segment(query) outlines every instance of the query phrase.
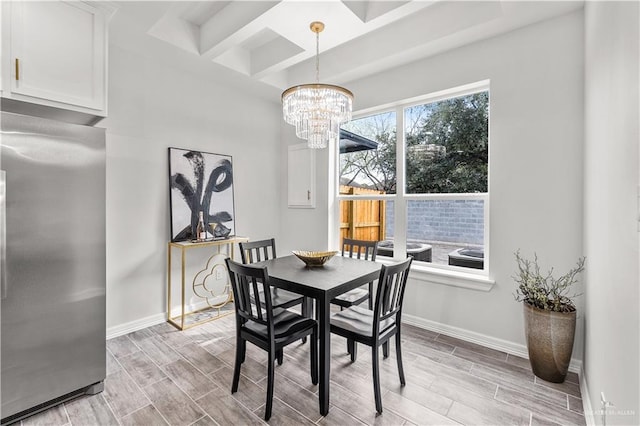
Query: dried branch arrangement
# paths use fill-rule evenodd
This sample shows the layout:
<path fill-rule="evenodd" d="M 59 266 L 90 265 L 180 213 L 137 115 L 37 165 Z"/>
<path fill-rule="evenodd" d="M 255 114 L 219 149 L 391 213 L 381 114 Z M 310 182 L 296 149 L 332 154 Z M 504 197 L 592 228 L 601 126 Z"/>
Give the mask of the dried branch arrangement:
<path fill-rule="evenodd" d="M 574 312 L 576 309 L 573 299 L 581 294 L 570 294 L 572 285 L 577 282 L 576 276 L 584 270 L 585 257 L 579 258 L 575 267 L 565 274 L 556 279 L 553 275 L 553 267 L 545 274 L 542 273 L 538 264 L 538 258 L 535 252 L 533 261 L 523 258 L 518 250 L 515 254 L 518 267 L 517 274 L 513 277 L 518 286 L 514 295 L 516 301 L 522 301 L 540 309 L 558 312 Z"/>

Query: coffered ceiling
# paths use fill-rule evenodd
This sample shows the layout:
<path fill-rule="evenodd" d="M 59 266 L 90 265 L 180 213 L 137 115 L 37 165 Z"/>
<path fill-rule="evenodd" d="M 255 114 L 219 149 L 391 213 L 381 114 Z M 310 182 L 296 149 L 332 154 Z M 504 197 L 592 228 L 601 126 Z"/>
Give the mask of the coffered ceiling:
<path fill-rule="evenodd" d="M 242 1 L 153 2 L 122 2 L 119 14 L 137 13 L 146 26 L 147 35 L 192 55 L 200 61 L 216 64 L 245 79 L 264 84 L 280 90 L 295 84 L 313 82 L 315 78 L 315 35 L 309 30 L 309 24 L 317 19 L 327 25 L 320 35 L 320 80 L 325 83 L 340 84 L 524 26 L 583 7 L 582 2 L 526 1 L 426 1 L 334 0 L 314 1 L 310 0 Z"/>

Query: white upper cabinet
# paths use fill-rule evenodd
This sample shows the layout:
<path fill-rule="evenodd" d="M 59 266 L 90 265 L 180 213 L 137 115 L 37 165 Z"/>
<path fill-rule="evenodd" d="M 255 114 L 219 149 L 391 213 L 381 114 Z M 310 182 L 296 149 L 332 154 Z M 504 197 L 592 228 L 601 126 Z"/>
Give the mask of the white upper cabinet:
<path fill-rule="evenodd" d="M 315 175 L 316 171 L 315 164 L 315 151 L 307 147 L 306 143 L 301 144 L 291 145 L 288 148 L 288 207 L 293 208 L 315 208 L 316 200 L 315 189 Z"/>
<path fill-rule="evenodd" d="M 76 1 L 13 1 L 3 2 L 2 25 L 3 97 L 106 117 L 107 107 L 107 23 L 113 11 L 106 9 L 98 3 L 88 3 Z"/>

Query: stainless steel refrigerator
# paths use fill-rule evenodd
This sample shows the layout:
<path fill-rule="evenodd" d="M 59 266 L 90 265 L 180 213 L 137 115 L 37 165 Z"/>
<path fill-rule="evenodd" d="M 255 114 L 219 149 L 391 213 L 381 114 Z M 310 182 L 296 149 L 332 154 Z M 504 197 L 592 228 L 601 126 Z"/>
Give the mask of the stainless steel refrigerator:
<path fill-rule="evenodd" d="M 106 373 L 105 278 L 105 129 L 72 124 L 35 117 L 2 112 L 1 118 L 0 186 L 1 324 L 0 334 L 1 366 L 1 423 L 9 423 L 82 393 L 95 393 L 101 391 Z"/>

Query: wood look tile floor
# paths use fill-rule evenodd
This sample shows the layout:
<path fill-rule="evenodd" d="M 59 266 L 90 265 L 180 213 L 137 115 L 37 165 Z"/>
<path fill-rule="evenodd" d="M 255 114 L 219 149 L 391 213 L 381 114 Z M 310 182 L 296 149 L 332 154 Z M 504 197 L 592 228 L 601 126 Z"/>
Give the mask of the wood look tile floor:
<path fill-rule="evenodd" d="M 276 368 L 275 395 L 270 425 L 437 425 L 461 424 L 470 425 L 548 425 L 585 424 L 577 374 L 570 373 L 564 384 L 552 384 L 533 377 L 527 360 L 498 351 L 408 325 L 403 325 L 403 357 L 407 384 L 402 388 L 399 383 L 393 342 L 388 359 L 381 359 L 381 380 L 384 413 L 376 416 L 371 377 L 371 355 L 369 347 L 359 346 L 357 362 L 352 364 L 346 351 L 346 342 L 338 336 L 332 336 L 331 407 L 327 417 L 320 416 L 318 408 L 318 387 L 311 384 L 309 373 L 309 345 L 294 344 L 285 349 L 285 362 Z M 263 418 L 266 393 L 266 353 L 248 343 L 238 393 L 230 393 L 235 347 L 235 322 L 233 314 L 182 332 L 165 323 L 112 339 L 107 342 L 107 374 L 104 393 L 81 397 L 23 420 L 22 426 L 41 425 L 243 425 L 264 424 Z"/>

